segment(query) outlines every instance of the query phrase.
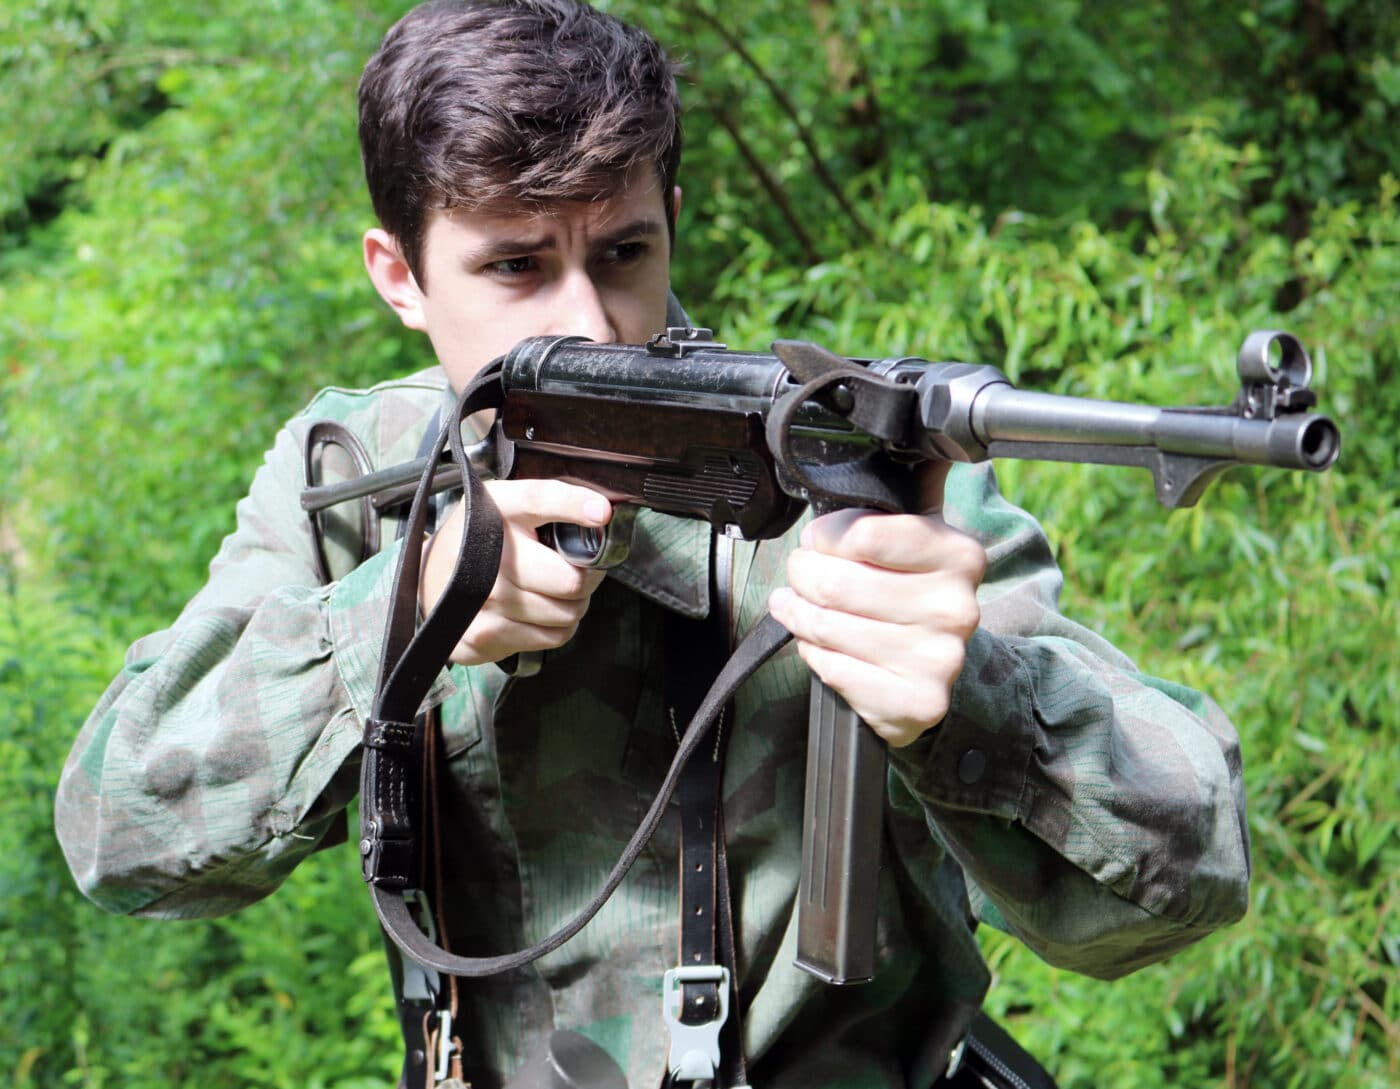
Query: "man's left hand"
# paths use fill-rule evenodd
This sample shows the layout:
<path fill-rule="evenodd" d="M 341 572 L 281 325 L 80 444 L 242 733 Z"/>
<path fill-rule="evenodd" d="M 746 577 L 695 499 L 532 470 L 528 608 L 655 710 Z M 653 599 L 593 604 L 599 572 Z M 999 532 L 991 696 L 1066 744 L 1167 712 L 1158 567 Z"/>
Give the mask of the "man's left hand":
<path fill-rule="evenodd" d="M 845 510 L 818 517 L 806 529 L 786 565 L 790 586 L 776 590 L 769 600 L 770 613 L 795 636 L 798 653 L 813 672 L 838 692 L 882 738 L 895 747 L 907 746 L 945 717 L 952 687 L 963 667 L 967 642 L 981 619 L 976 593 L 986 568 L 986 553 L 975 540 L 947 525 L 939 514 L 914 515 Z"/>

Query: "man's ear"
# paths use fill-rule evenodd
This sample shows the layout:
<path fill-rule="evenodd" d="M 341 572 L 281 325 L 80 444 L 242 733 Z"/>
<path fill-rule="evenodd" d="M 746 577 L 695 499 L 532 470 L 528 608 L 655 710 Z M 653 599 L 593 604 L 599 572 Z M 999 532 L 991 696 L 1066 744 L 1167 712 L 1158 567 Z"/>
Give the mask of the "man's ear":
<path fill-rule="evenodd" d="M 363 253 L 366 270 L 376 290 L 395 312 L 406 327 L 422 331 L 426 329 L 424 310 L 424 294 L 401 252 L 396 239 L 380 227 L 367 230 L 363 239 Z"/>
<path fill-rule="evenodd" d="M 672 222 L 672 230 L 673 234 L 678 224 L 682 201 L 682 191 L 681 186 L 677 185 L 673 187 L 671 212 Z"/>

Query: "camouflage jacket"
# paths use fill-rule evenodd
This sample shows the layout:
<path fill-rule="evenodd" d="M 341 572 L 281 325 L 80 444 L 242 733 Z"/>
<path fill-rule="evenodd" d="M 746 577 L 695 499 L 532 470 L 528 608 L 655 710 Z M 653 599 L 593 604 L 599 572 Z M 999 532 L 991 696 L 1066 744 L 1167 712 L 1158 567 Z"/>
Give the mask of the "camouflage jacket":
<path fill-rule="evenodd" d="M 957 466 L 949 477 L 946 516 L 988 549 L 981 619 L 944 723 L 892 757 L 879 906 L 879 973 L 872 984 L 833 989 L 793 967 L 809 675 L 789 646 L 739 690 L 723 788 L 745 1044 L 753 1083 L 784 1086 L 928 1086 L 947 1059 L 940 1026 L 978 1006 L 990 980 L 973 933 L 977 919 L 1015 933 L 1051 963 L 1110 978 L 1161 958 L 1244 913 L 1249 863 L 1237 735 L 1207 697 L 1142 674 L 1102 639 L 1058 614 L 1059 573 L 1037 522 L 999 496 L 990 467 Z M 312 419 L 339 419 L 361 438 L 376 467 L 412 459 L 430 415 L 452 396 L 438 370 L 363 391 L 326 390 L 278 435 L 201 590 L 171 628 L 139 640 L 77 739 L 57 792 L 57 832 L 84 893 L 110 911 L 175 918 L 226 913 L 268 895 L 315 847 L 357 790 L 358 746 L 373 696 L 384 620 L 399 546 L 387 525 L 383 550 L 361 564 L 343 547 L 360 529 L 332 518 L 333 582 L 320 585 L 299 494 L 304 484 L 300 444 Z M 658 660 L 663 610 L 705 614 L 707 526 L 643 514 L 630 560 L 603 583 L 578 634 L 532 677 L 512 678 L 494 665 L 443 672 L 428 699 L 440 703 L 449 773 L 441 787 L 459 833 L 447 849 L 454 952 L 488 954 L 523 948 L 555 930 L 595 892 L 659 785 L 677 743 L 663 712 Z M 460 1026 L 477 1086 L 497 1084 L 554 1026 L 578 1029 L 609 1048 L 637 1087 L 657 1083 L 668 1047 L 660 1007 L 661 976 L 677 957 L 677 828 L 669 819 L 607 906 L 576 938 L 529 969 L 466 985 Z M 733 593 L 741 632 L 760 617 L 800 525 L 787 538 L 738 546 Z"/>

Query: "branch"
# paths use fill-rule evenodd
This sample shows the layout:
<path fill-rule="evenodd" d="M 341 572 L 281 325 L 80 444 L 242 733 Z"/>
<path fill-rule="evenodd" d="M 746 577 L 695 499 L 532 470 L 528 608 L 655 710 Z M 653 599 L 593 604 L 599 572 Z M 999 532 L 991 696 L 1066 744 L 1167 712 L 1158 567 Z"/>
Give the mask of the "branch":
<path fill-rule="evenodd" d="M 855 228 L 866 237 L 871 233 L 863 220 L 846 198 L 841 187 L 831 174 L 820 154 L 810 131 L 803 123 L 796 105 L 767 73 L 737 35 L 714 15 L 694 2 L 684 2 L 681 6 L 683 10 L 699 19 L 716 32 L 730 49 L 751 69 L 795 125 L 800 140 L 806 150 L 815 174 L 835 199 Z"/>
<path fill-rule="evenodd" d="M 809 266 L 819 263 L 820 257 L 777 179 L 773 177 L 766 164 L 743 137 L 732 116 L 711 97 L 706 96 L 703 103 L 733 140 L 741 156 L 752 171 L 772 202 L 777 207 L 791 234 L 803 252 L 804 259 Z"/>

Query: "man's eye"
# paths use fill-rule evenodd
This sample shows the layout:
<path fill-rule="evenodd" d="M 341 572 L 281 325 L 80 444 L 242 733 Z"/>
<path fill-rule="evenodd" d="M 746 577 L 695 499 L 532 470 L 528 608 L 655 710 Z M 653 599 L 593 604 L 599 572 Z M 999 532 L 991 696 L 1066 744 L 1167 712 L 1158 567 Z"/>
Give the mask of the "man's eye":
<path fill-rule="evenodd" d="M 608 248 L 604 255 L 607 262 L 615 264 L 628 264 L 641 259 L 648 251 L 648 244 L 644 241 L 631 241 L 617 244 Z"/>
<path fill-rule="evenodd" d="M 537 268 L 535 258 L 526 256 L 503 259 L 493 262 L 486 266 L 487 273 L 508 277 L 524 275 L 533 271 Z"/>

